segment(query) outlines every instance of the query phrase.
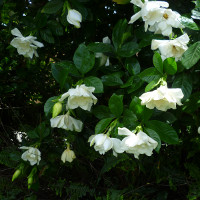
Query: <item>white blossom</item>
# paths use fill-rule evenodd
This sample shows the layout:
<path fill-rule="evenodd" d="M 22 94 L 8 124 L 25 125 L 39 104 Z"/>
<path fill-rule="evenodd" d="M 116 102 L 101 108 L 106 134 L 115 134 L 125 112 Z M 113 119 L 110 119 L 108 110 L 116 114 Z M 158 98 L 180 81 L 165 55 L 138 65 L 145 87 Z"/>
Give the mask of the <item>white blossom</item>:
<path fill-rule="evenodd" d="M 80 107 L 84 110 L 86 110 L 90 111 L 92 106 L 92 105 L 97 103 L 97 99 L 92 93 L 96 89 L 93 87 L 88 87 L 83 84 L 84 85 L 77 85 L 75 89 L 73 88 L 68 90 L 68 92 L 64 93 L 59 100 L 60 101 L 62 101 L 68 97 L 67 105 L 69 109 L 74 109 L 78 107 Z"/>
<path fill-rule="evenodd" d="M 127 153 L 134 154 L 134 157 L 138 159 L 138 157 L 140 154 L 144 154 L 151 157 L 153 149 L 155 149 L 156 148 L 158 144 L 157 141 L 154 140 L 145 133 L 141 131 L 140 131 L 136 134 L 132 132 L 128 129 L 124 127 L 125 128 L 119 128 L 118 126 L 118 134 L 120 135 L 124 135 L 128 136 L 126 137 L 122 140 L 122 145 Z"/>
<path fill-rule="evenodd" d="M 100 58 L 100 66 L 106 65 L 104 66 L 109 66 L 110 62 L 109 64 L 109 57 L 104 54 L 99 52 L 100 53 L 96 53 L 95 56 L 96 58 Z M 107 44 L 111 44 L 111 42 L 108 36 L 107 36 L 103 38 L 103 43 Z"/>
<path fill-rule="evenodd" d="M 10 44 L 14 47 L 17 48 L 17 52 L 21 55 L 25 56 L 23 57 L 28 57 L 33 58 L 34 53 L 37 58 L 38 56 L 37 51 L 36 51 L 38 47 L 43 47 L 44 45 L 36 40 L 37 38 L 32 36 L 24 37 L 21 33 L 16 27 L 15 29 L 11 30 L 12 35 L 16 36 L 17 37 L 13 39 Z"/>
<path fill-rule="evenodd" d="M 90 142 L 90 146 L 94 145 L 94 149 L 100 153 L 100 154 L 104 154 L 108 151 L 112 149 L 113 151 L 113 155 L 117 157 L 117 153 L 123 153 L 124 151 L 124 149 L 122 145 L 121 144 L 121 140 L 120 140 L 116 138 L 110 138 L 108 135 L 104 134 L 100 133 L 102 134 L 93 135 L 89 137 L 88 142 Z"/>
<path fill-rule="evenodd" d="M 55 127 L 60 128 L 67 130 L 79 132 L 83 131 L 82 130 L 83 125 L 82 121 L 75 119 L 68 114 L 70 113 L 68 113 L 64 115 L 60 115 L 54 118 L 51 118 L 50 121 L 51 123 L 51 127 Z"/>
<path fill-rule="evenodd" d="M 153 91 L 147 92 L 141 95 L 139 98 L 142 100 L 141 105 L 146 105 L 146 107 L 150 109 L 157 108 L 157 109 L 162 111 L 166 111 L 171 108 L 174 109 L 176 109 L 176 104 L 178 105 L 182 105 L 181 100 L 184 96 L 182 90 L 179 88 L 168 88 L 167 85 L 163 85 L 165 86 L 160 86 L 160 87 Z"/>
<path fill-rule="evenodd" d="M 111 138 L 111 139 L 113 143 L 113 148 L 112 146 L 113 154 L 116 158 L 117 157 L 117 153 L 123 153 L 125 150 L 124 146 L 122 145 L 122 141 L 119 139 L 115 138 Z"/>
<path fill-rule="evenodd" d="M 74 151 L 71 150 L 69 146 L 69 144 L 67 148 L 64 152 L 63 152 L 61 156 L 61 160 L 62 160 L 64 164 L 66 161 L 71 163 L 76 157 Z"/>
<path fill-rule="evenodd" d="M 153 25 L 149 27 L 149 31 L 154 32 L 156 33 L 154 34 L 161 34 L 165 36 L 170 36 L 172 33 L 172 28 L 183 28 L 185 27 L 181 25 L 180 20 L 181 15 L 180 14 L 176 12 L 171 10 L 172 9 L 161 9 L 162 16 L 161 16 L 160 20 L 159 20 Z"/>
<path fill-rule="evenodd" d="M 200 126 L 198 129 L 198 133 L 200 134 Z"/>
<path fill-rule="evenodd" d="M 23 146 L 19 148 L 22 149 L 26 149 L 28 150 L 24 152 L 21 157 L 24 161 L 29 161 L 32 166 L 36 164 L 39 165 L 39 163 L 41 159 L 41 152 L 36 148 Z"/>
<path fill-rule="evenodd" d="M 174 57 L 176 61 L 180 60 L 184 52 L 188 49 L 187 45 L 189 41 L 189 38 L 187 34 L 185 34 L 173 40 L 152 40 L 151 47 L 152 50 L 159 49 L 159 50 L 161 54 L 162 60 L 164 60 L 169 57 Z"/>
<path fill-rule="evenodd" d="M 80 28 L 81 27 L 80 23 L 82 22 L 82 17 L 81 13 L 74 9 L 69 9 L 68 11 L 67 20 L 70 24 L 74 25 L 76 28 Z"/>
<path fill-rule="evenodd" d="M 98 150 L 100 154 L 105 154 L 105 152 L 110 151 L 108 150 L 112 149 L 113 145 L 113 143 L 110 137 L 105 134 L 96 134 L 98 135 L 93 135 L 89 137 L 88 142 L 90 142 L 90 146 L 93 146 L 91 145 L 95 144 L 94 147 L 94 148 L 97 152 Z"/>
<path fill-rule="evenodd" d="M 134 22 L 141 17 L 145 23 L 145 31 L 147 31 L 149 25 L 152 26 L 158 21 L 161 19 L 162 15 L 162 11 L 161 7 L 163 7 L 167 8 L 169 5 L 167 2 L 163 1 L 151 1 L 145 0 L 144 4 L 141 0 L 131 0 L 131 4 L 132 3 L 141 8 L 142 9 L 130 18 L 129 24 Z"/>

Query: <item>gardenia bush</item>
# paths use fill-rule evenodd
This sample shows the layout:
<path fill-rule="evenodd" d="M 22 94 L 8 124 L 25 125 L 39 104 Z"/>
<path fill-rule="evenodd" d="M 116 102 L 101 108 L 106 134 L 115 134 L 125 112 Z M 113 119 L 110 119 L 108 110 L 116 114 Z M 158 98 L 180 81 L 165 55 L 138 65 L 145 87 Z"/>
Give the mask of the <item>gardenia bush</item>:
<path fill-rule="evenodd" d="M 199 75 L 200 44 L 198 34 L 199 34 L 200 4 L 198 0 L 193 3 L 192 19 L 188 13 L 180 13 L 170 8 L 170 2 L 163 1 L 133 0 L 117 0 L 108 3 L 115 6 L 114 15 L 118 17 L 117 23 L 111 17 L 107 29 L 101 33 L 100 23 L 104 27 L 107 22 L 102 20 L 98 8 L 109 10 L 106 2 L 87 0 L 52 0 L 42 2 L 32 22 L 38 25 L 32 29 L 25 20 L 6 25 L 6 19 L 3 25 L 15 37 L 10 42 L 9 50 L 15 52 L 16 59 L 22 59 L 25 64 L 21 67 L 28 70 L 33 66 L 32 74 L 38 65 L 51 66 L 48 70 L 55 80 L 48 73 L 43 76 L 47 78 L 40 88 L 45 90 L 46 85 L 53 89 L 48 92 L 44 103 L 38 100 L 34 101 L 44 106 L 44 113 L 38 112 L 40 119 L 36 126 L 32 128 L 26 125 L 22 125 L 19 131 L 25 131 L 28 136 L 22 137 L 21 141 L 13 145 L 17 147 L 7 158 L 15 161 L 12 179 L 13 184 L 21 181 L 22 186 L 27 181 L 29 199 L 40 199 L 41 185 L 56 193 L 58 199 L 132 199 L 136 200 L 149 199 L 188 199 L 192 200 L 200 198 L 199 182 L 200 163 L 196 159 L 200 150 L 199 129 L 200 124 L 199 111 L 200 104 Z M 36 1 L 31 1 L 27 4 L 35 6 Z M 33 102 L 34 92 L 28 101 Z M 184 191 L 178 198 L 179 189 Z M 28 19 L 28 14 L 24 11 L 24 17 Z M 4 1 L 4 6 L 12 6 Z M 6 164 L 1 159 L 0 151 L 0 163 Z M 52 48 L 53 54 L 47 54 Z M 131 9 L 126 14 L 125 8 Z M 175 1 L 173 7 L 179 3 Z M 5 195 L 0 193 L 3 199 Z"/>

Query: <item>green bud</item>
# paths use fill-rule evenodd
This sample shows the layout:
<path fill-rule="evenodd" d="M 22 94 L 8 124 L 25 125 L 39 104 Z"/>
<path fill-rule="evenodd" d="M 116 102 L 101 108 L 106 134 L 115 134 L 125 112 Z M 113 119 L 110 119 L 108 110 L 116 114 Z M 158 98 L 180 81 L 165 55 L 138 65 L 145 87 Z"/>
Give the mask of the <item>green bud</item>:
<path fill-rule="evenodd" d="M 24 163 L 21 163 L 18 167 L 18 168 L 15 172 L 12 177 L 12 181 L 13 181 L 19 177 L 23 172 L 25 166 Z"/>
<path fill-rule="evenodd" d="M 22 171 L 20 170 L 22 169 L 17 169 L 13 175 L 12 178 L 12 182 L 19 177 Z"/>
<path fill-rule="evenodd" d="M 34 178 L 33 177 L 33 176 L 29 177 L 28 178 L 28 189 L 30 189 L 33 183 Z"/>
<path fill-rule="evenodd" d="M 58 102 L 55 104 L 54 103 L 52 114 L 53 119 L 54 118 L 58 115 L 59 115 L 62 110 L 62 103 Z"/>
<path fill-rule="evenodd" d="M 28 178 L 28 189 L 30 189 L 34 181 L 34 176 L 36 175 L 37 171 L 37 166 L 36 166 L 32 168 L 31 172 L 27 178 Z"/>

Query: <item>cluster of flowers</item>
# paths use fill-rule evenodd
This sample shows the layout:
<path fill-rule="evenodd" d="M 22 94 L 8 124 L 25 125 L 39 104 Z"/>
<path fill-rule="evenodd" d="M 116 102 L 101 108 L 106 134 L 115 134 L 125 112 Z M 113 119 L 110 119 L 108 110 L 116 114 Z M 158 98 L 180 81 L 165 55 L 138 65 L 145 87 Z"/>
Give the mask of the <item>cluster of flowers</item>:
<path fill-rule="evenodd" d="M 32 59 L 34 54 L 37 58 L 38 57 L 37 48 L 40 47 L 40 48 L 45 46 L 40 42 L 36 41 L 37 37 L 34 37 L 30 35 L 26 37 L 23 36 L 20 31 L 16 28 L 12 29 L 14 30 L 11 30 L 12 35 L 16 36 L 17 37 L 13 39 L 10 44 L 14 47 L 17 48 L 17 51 L 19 55 L 23 55 L 24 57 L 28 57 Z M 69 8 L 68 11 L 67 19 L 68 23 L 72 24 L 73 25 L 77 28 L 79 28 L 81 27 L 80 23 L 82 22 L 82 17 L 81 13 L 76 10 L 72 9 Z"/>
<path fill-rule="evenodd" d="M 157 147 L 158 143 L 153 139 L 143 132 L 141 127 L 138 127 L 132 132 L 125 127 L 121 128 L 118 127 L 118 136 L 126 136 L 122 140 L 110 137 L 110 131 L 90 136 L 88 141 L 92 147 L 94 144 L 94 149 L 101 154 L 103 154 L 112 149 L 115 157 L 118 153 L 122 153 L 124 152 L 133 154 L 136 159 L 140 154 L 144 154 L 148 156 L 152 156 L 152 151 Z M 81 132 L 83 127 L 83 122 L 70 116 L 72 110 L 79 107 L 85 110 L 90 111 L 93 104 L 97 104 L 97 98 L 92 94 L 96 88 L 92 87 L 87 87 L 84 85 L 77 85 L 76 88 L 69 89 L 68 92 L 64 93 L 55 105 L 59 111 L 50 119 L 51 127 L 55 128 L 55 127 L 77 132 Z M 167 8 L 169 7 L 169 3 L 162 1 L 151 1 L 145 0 L 144 3 L 140 0 L 131 0 L 131 3 L 141 8 L 139 12 L 132 16 L 129 23 L 133 23 L 141 17 L 145 23 L 145 31 L 149 30 L 149 31 L 166 36 L 172 37 L 173 33 L 171 28 L 184 28 L 180 22 L 180 14 Z M 182 105 L 180 100 L 184 97 L 182 90 L 179 88 L 172 89 L 167 87 L 167 82 L 161 80 L 160 87 L 153 91 L 142 94 L 140 97 L 142 105 L 146 105 L 147 108 L 152 109 L 156 108 L 162 111 L 166 111 L 169 109 L 176 109 L 176 105 Z M 189 41 L 188 34 L 184 34 L 176 39 L 166 40 L 152 40 L 151 49 L 154 50 L 159 49 L 163 61 L 164 60 L 170 57 L 174 57 L 176 61 L 180 60 L 183 54 L 188 49 L 187 45 Z M 11 45 L 17 48 L 18 53 L 21 55 L 32 58 L 34 54 L 38 56 L 36 49 L 39 47 L 44 47 L 42 43 L 35 41 L 37 37 L 29 36 L 24 38 L 18 29 L 13 29 L 12 34 L 18 37 L 11 40 Z M 30 162 L 31 165 L 38 164 L 41 159 L 41 153 L 37 148 L 29 147 L 21 147 L 21 149 L 27 149 L 27 151 L 22 154 L 22 159 Z M 74 25 L 76 28 L 80 28 L 80 24 L 82 21 L 82 16 L 78 11 L 68 8 L 68 12 L 67 19 L 69 23 Z M 74 152 L 70 148 L 70 144 L 66 143 L 68 148 L 62 153 L 61 160 L 64 162 L 72 162 L 76 157 Z M 104 65 L 109 66 L 109 58 L 102 53 L 96 53 L 95 57 L 100 58 L 100 66 Z M 62 115 L 57 116 L 62 110 L 62 104 L 67 98 L 66 109 L 67 113 Z M 103 38 L 103 43 L 110 43 L 109 37 Z"/>
<path fill-rule="evenodd" d="M 104 154 L 111 149 L 113 150 L 113 155 L 117 157 L 117 153 L 121 153 L 126 152 L 132 154 L 134 154 L 134 157 L 138 159 L 139 154 L 146 154 L 147 156 L 151 156 L 152 154 L 153 149 L 157 148 L 158 143 L 147 135 L 147 134 L 140 130 L 139 130 L 137 134 L 137 131 L 132 132 L 128 129 L 124 127 L 122 128 L 118 127 L 118 135 L 123 135 L 127 136 L 122 140 L 115 138 L 111 138 L 110 139 L 109 134 L 99 134 L 90 136 L 88 142 L 90 142 L 90 146 L 94 144 L 94 149 L 100 153 L 100 154 Z"/>
<path fill-rule="evenodd" d="M 155 33 L 156 34 L 161 34 L 165 36 L 172 36 L 173 35 L 172 28 L 184 28 L 184 26 L 180 24 L 180 19 L 181 15 L 178 13 L 169 9 L 165 9 L 169 7 L 169 3 L 162 1 L 151 1 L 145 0 L 144 4 L 141 0 L 131 0 L 131 3 L 141 8 L 139 12 L 132 16 L 130 21 L 129 22 L 129 23 L 133 23 L 138 19 L 141 17 L 145 23 L 145 31 L 149 30 L 150 31 Z M 176 61 L 180 60 L 182 55 L 188 49 L 187 45 L 189 41 L 189 38 L 187 34 L 185 34 L 173 40 L 152 40 L 151 48 L 152 50 L 159 49 L 161 54 L 162 59 L 164 60 L 169 57 L 174 57 Z"/>

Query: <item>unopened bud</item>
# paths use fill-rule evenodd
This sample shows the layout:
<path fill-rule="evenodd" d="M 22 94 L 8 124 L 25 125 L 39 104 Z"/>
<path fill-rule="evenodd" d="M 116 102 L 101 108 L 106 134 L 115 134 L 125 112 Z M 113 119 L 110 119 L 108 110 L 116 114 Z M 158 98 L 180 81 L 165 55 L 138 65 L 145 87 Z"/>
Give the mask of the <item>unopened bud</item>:
<path fill-rule="evenodd" d="M 55 104 L 54 103 L 52 114 L 53 119 L 54 118 L 58 115 L 59 115 L 62 110 L 62 103 L 58 102 Z"/>
<path fill-rule="evenodd" d="M 13 175 L 12 178 L 12 182 L 19 177 L 21 173 L 21 169 L 17 169 Z"/>

